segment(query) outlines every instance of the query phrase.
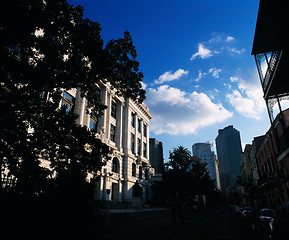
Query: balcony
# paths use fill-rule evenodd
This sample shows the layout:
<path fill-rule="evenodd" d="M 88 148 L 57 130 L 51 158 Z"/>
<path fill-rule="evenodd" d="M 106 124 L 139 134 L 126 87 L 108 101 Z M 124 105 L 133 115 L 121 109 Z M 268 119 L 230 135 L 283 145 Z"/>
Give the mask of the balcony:
<path fill-rule="evenodd" d="M 273 82 L 273 76 L 275 75 L 279 61 L 281 57 L 282 53 L 282 51 L 273 51 L 275 52 L 267 53 L 263 53 L 257 54 L 255 55 L 255 59 L 260 79 L 262 87 L 264 92 L 264 96 L 267 96 L 269 91 L 268 92 L 269 88 Z M 265 70 L 265 73 L 262 72 Z"/>
<path fill-rule="evenodd" d="M 258 189 L 266 187 L 266 188 L 270 188 L 273 184 L 273 186 L 277 184 L 278 182 L 277 173 L 273 172 L 269 172 L 271 173 L 266 173 L 262 175 L 258 181 L 258 185 L 259 185 Z"/>
<path fill-rule="evenodd" d="M 289 39 L 288 34 L 286 34 L 289 24 L 289 15 L 288 13 L 289 1 L 274 1 L 260 0 L 259 8 L 252 49 L 252 53 L 255 57 L 257 67 L 264 93 L 264 99 L 267 100 L 273 98 L 278 98 L 289 94 L 289 86 L 288 82 L 289 76 L 289 71 L 288 67 L 289 63 L 289 50 L 288 45 Z"/>

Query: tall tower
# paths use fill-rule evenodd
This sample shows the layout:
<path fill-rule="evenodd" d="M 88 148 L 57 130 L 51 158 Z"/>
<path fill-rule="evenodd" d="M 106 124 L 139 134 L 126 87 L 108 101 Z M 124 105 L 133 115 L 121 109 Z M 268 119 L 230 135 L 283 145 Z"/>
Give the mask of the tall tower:
<path fill-rule="evenodd" d="M 216 138 L 216 146 L 219 163 L 220 176 L 221 184 L 221 189 L 224 191 L 227 187 L 235 184 L 235 180 L 236 176 L 240 176 L 240 166 L 242 158 L 242 149 L 241 144 L 240 135 L 239 131 L 235 129 L 231 124 L 223 129 L 218 130 L 218 135 Z"/>
<path fill-rule="evenodd" d="M 150 162 L 151 166 L 155 169 L 155 174 L 163 174 L 163 146 L 162 142 L 158 141 L 154 138 L 150 138 L 149 141 L 149 152 Z"/>
<path fill-rule="evenodd" d="M 209 172 L 209 174 L 211 178 L 216 180 L 217 179 L 216 175 L 215 156 L 214 152 L 212 151 L 211 150 L 211 144 L 208 142 L 204 143 L 197 143 L 193 144 L 192 149 L 193 151 L 193 155 L 201 159 L 202 159 L 202 161 L 207 163 L 207 167 L 206 167 Z M 217 181 L 216 184 L 217 186 Z"/>

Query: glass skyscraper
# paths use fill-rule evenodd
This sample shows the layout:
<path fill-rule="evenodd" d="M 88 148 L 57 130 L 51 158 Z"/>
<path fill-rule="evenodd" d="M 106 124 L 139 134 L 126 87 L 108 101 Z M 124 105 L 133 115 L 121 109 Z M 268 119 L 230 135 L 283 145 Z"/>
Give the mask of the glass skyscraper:
<path fill-rule="evenodd" d="M 224 191 L 227 187 L 235 184 L 236 176 L 240 176 L 240 166 L 242 158 L 242 151 L 240 135 L 239 131 L 235 129 L 231 124 L 223 129 L 218 130 L 218 135 L 216 138 L 216 146 L 217 154 L 219 162 L 219 166 L 221 185 L 221 189 Z"/>

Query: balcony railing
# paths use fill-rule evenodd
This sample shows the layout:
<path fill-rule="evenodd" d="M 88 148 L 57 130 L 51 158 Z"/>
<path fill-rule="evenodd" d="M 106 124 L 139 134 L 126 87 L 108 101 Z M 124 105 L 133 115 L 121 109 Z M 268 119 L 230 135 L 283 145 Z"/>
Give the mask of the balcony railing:
<path fill-rule="evenodd" d="M 268 91 L 267 90 L 269 86 L 277 66 L 282 53 L 282 51 L 275 51 L 271 53 L 263 53 L 257 54 L 255 55 L 255 59 L 259 75 L 260 79 L 263 89 L 264 93 Z M 264 65 L 263 66 L 264 62 L 267 66 L 267 68 L 265 74 L 263 74 L 263 70 L 262 69 Z M 268 56 L 269 54 L 269 58 L 268 60 Z M 265 57 L 265 61 L 263 60 Z"/>
<path fill-rule="evenodd" d="M 274 172 L 269 172 L 271 173 L 266 173 L 261 176 L 258 182 L 259 187 L 262 187 L 268 184 L 276 184 L 278 181 L 277 174 Z"/>

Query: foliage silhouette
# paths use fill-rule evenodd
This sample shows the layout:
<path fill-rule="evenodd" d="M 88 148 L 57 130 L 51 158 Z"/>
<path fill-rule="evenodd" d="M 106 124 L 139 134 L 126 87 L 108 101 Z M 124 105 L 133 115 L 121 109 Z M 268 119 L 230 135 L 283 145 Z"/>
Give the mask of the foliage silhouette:
<path fill-rule="evenodd" d="M 105 107 L 100 101 L 98 84 L 109 82 L 112 88 L 117 88 L 117 94 L 126 96 L 141 102 L 145 99 L 145 92 L 141 87 L 142 74 L 139 70 L 139 64 L 136 60 L 137 54 L 129 32 L 124 32 L 124 37 L 117 40 L 111 40 L 105 47 L 100 35 L 101 29 L 99 23 L 83 17 L 83 7 L 68 4 L 66 0 L 10 0 L 1 2 L 1 8 L 10 13 L 6 19 L 0 21 L 0 33 L 3 37 L 0 44 L 0 72 L 1 76 L 0 97 L 0 123 L 1 127 L 0 140 L 0 157 L 1 171 L 7 171 L 17 179 L 14 190 L 20 194 L 29 197 L 44 195 L 66 183 L 66 188 L 78 179 L 79 183 L 84 182 L 89 173 L 95 176 L 97 171 L 105 164 L 109 151 L 108 147 L 95 137 L 95 132 L 74 123 L 78 116 L 64 106 L 60 108 L 63 91 L 75 88 L 81 89 L 81 96 L 87 99 L 87 110 L 91 109 L 91 115 L 98 117 L 102 115 Z M 48 160 L 49 168 L 43 166 L 42 159 Z M 64 178 L 74 180 L 69 180 L 61 182 Z"/>
<path fill-rule="evenodd" d="M 169 161 L 165 165 L 165 170 L 163 176 L 163 182 L 155 186 L 156 198 L 171 199 L 175 202 L 177 198 L 184 202 L 191 203 L 196 195 L 209 195 L 213 193 L 215 188 L 214 184 L 214 180 L 211 179 L 207 170 L 206 167 L 207 164 L 202 162 L 198 157 L 192 156 L 189 150 L 182 146 L 173 149 L 173 151 L 169 153 Z M 157 200 L 161 201 L 160 199 Z"/>

